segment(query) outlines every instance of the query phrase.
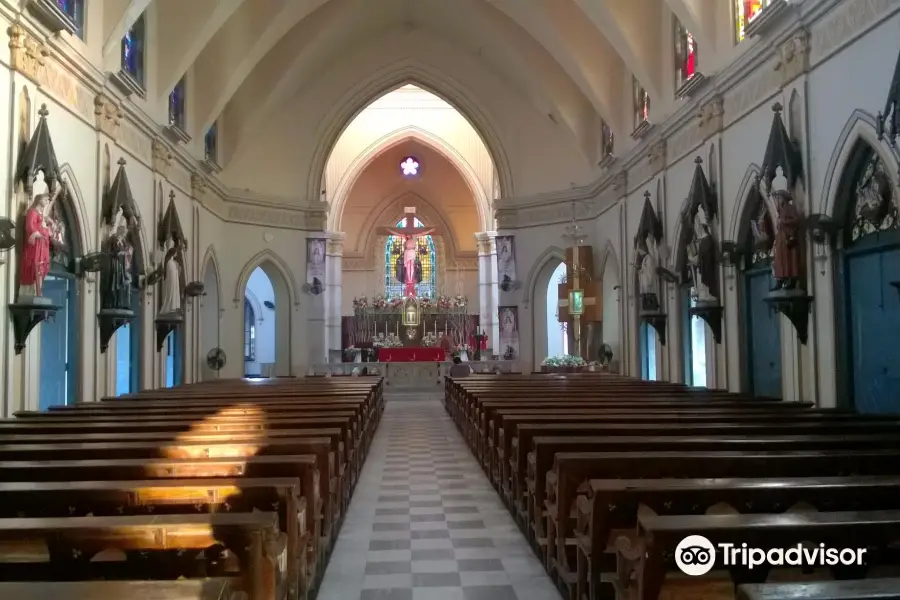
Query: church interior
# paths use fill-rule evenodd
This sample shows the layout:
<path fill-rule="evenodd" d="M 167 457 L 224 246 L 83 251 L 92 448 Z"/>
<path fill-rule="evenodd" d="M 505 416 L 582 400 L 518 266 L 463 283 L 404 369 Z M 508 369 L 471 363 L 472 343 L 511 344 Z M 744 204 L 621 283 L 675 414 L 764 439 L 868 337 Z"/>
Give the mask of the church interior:
<path fill-rule="evenodd" d="M 0 0 L 0 20 L 9 42 L 1 47 L 0 172 L 8 200 L 0 206 L 0 300 L 8 315 L 0 346 L 0 598 L 224 600 L 598 600 L 602 599 L 871 600 L 900 597 L 900 466 L 900 2 L 881 0 Z M 803 544 L 823 553 L 791 562 L 776 552 Z M 755 567 L 727 546 L 761 552 Z"/>

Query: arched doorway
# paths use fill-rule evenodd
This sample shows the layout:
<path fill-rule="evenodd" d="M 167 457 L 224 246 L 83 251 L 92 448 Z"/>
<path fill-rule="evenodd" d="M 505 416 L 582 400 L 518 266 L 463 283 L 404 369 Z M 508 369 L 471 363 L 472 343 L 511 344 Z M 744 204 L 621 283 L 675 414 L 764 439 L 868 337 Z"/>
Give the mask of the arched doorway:
<path fill-rule="evenodd" d="M 692 291 L 692 286 L 689 284 L 681 286 L 681 296 L 682 318 L 684 369 L 684 380 L 687 385 L 698 387 L 708 387 L 707 376 L 707 354 L 708 340 L 706 324 L 699 316 L 690 314 L 690 308 L 696 307 L 696 299 Z"/>
<path fill-rule="evenodd" d="M 79 355 L 78 333 L 80 308 L 79 303 L 78 282 L 74 275 L 74 258 L 83 254 L 80 243 L 74 209 L 70 197 L 72 190 L 64 183 L 64 192 L 55 201 L 48 221 L 52 237 L 50 271 L 43 284 L 43 295 L 51 299 L 53 304 L 60 307 L 54 318 L 40 324 L 40 350 L 39 409 L 44 410 L 55 405 L 69 405 L 77 402 Z"/>
<path fill-rule="evenodd" d="M 274 285 L 262 267 L 257 267 L 249 276 L 244 295 L 244 375 L 248 377 L 268 377 L 274 374 L 276 358 L 276 302 Z"/>
<path fill-rule="evenodd" d="M 242 318 L 235 321 L 240 330 L 230 330 L 228 356 L 235 355 L 239 360 L 232 362 L 229 357 L 227 371 L 233 376 L 250 374 L 254 376 L 289 376 L 291 372 L 292 348 L 292 307 L 297 304 L 296 283 L 289 269 L 281 258 L 269 250 L 265 250 L 249 261 L 242 271 L 235 289 L 235 307 L 241 309 Z M 253 332 L 254 361 L 245 361 L 247 347 L 248 327 L 246 304 L 249 298 L 256 324 Z"/>
<path fill-rule="evenodd" d="M 547 356 L 567 355 L 569 351 L 567 323 L 559 322 L 559 284 L 566 282 L 566 265 L 561 261 L 551 275 L 546 290 L 546 301 L 547 305 L 546 314 Z"/>
<path fill-rule="evenodd" d="M 764 299 L 774 287 L 772 275 L 774 224 L 768 208 L 757 187 L 751 184 L 751 191 L 746 200 L 741 226 L 740 242 L 744 259 L 743 265 L 741 289 L 743 311 L 746 366 L 744 374 L 743 388 L 749 393 L 760 396 L 781 398 L 782 392 L 781 328 L 779 314 L 771 309 Z"/>
<path fill-rule="evenodd" d="M 641 377 L 646 380 L 655 381 L 658 379 L 657 368 L 657 335 L 652 326 L 645 322 L 641 322 L 639 326 L 639 342 L 641 362 Z"/>
<path fill-rule="evenodd" d="M 898 293 L 900 278 L 900 217 L 890 174 L 876 151 L 866 142 L 858 140 L 844 170 L 839 191 L 836 214 L 842 225 L 835 274 L 835 293 L 838 300 L 838 383 L 842 398 L 854 408 L 862 413 L 883 413 L 900 411 L 900 323 L 900 297 Z"/>
<path fill-rule="evenodd" d="M 540 365 L 546 357 L 561 353 L 551 349 L 550 335 L 552 326 L 551 319 L 555 320 L 558 309 L 557 290 L 556 285 L 561 281 L 553 275 L 559 271 L 565 274 L 565 250 L 555 247 L 551 247 L 546 249 L 536 262 L 530 273 L 526 283 L 528 294 L 524 301 L 531 301 L 531 321 L 532 355 L 534 370 L 540 370 Z M 555 335 L 559 335 L 559 324 L 557 321 L 554 331 Z M 572 345 L 567 341 L 566 350 Z"/>

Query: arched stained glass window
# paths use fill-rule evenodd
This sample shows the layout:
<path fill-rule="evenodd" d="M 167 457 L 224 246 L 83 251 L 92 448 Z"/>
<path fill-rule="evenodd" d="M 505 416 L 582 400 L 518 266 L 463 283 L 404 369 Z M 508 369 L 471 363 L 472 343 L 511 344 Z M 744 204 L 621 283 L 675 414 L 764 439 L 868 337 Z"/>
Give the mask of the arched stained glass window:
<path fill-rule="evenodd" d="M 436 255 L 434 242 L 431 235 L 417 237 L 418 256 L 422 270 L 422 281 L 416 285 L 416 293 L 418 297 L 436 298 Z M 397 279 L 397 261 L 403 259 L 404 245 L 404 239 L 400 236 L 393 235 L 388 237 L 385 249 L 385 297 L 392 298 L 404 295 L 404 283 Z M 412 225 L 416 228 L 421 228 L 425 226 L 419 219 L 414 217 Z M 397 222 L 397 227 L 408 227 L 406 216 Z"/>

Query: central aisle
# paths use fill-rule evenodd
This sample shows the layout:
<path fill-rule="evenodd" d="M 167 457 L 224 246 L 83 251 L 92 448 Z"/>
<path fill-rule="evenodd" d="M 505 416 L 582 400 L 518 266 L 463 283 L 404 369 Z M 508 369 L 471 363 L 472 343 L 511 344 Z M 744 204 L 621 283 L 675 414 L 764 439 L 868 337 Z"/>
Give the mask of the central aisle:
<path fill-rule="evenodd" d="M 387 394 L 386 409 L 329 563 L 318 598 L 326 600 L 559 600 L 560 596 L 460 436 L 436 395 Z"/>

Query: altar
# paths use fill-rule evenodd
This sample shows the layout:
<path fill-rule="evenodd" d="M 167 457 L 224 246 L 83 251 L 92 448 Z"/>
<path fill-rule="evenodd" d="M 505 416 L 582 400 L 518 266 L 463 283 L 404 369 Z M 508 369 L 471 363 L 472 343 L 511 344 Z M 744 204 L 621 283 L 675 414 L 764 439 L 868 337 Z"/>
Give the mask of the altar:
<path fill-rule="evenodd" d="M 441 362 L 445 360 L 445 352 L 442 348 L 430 347 L 405 347 L 385 348 L 383 347 L 378 349 L 377 358 L 378 362 L 386 363 L 389 362 Z"/>

